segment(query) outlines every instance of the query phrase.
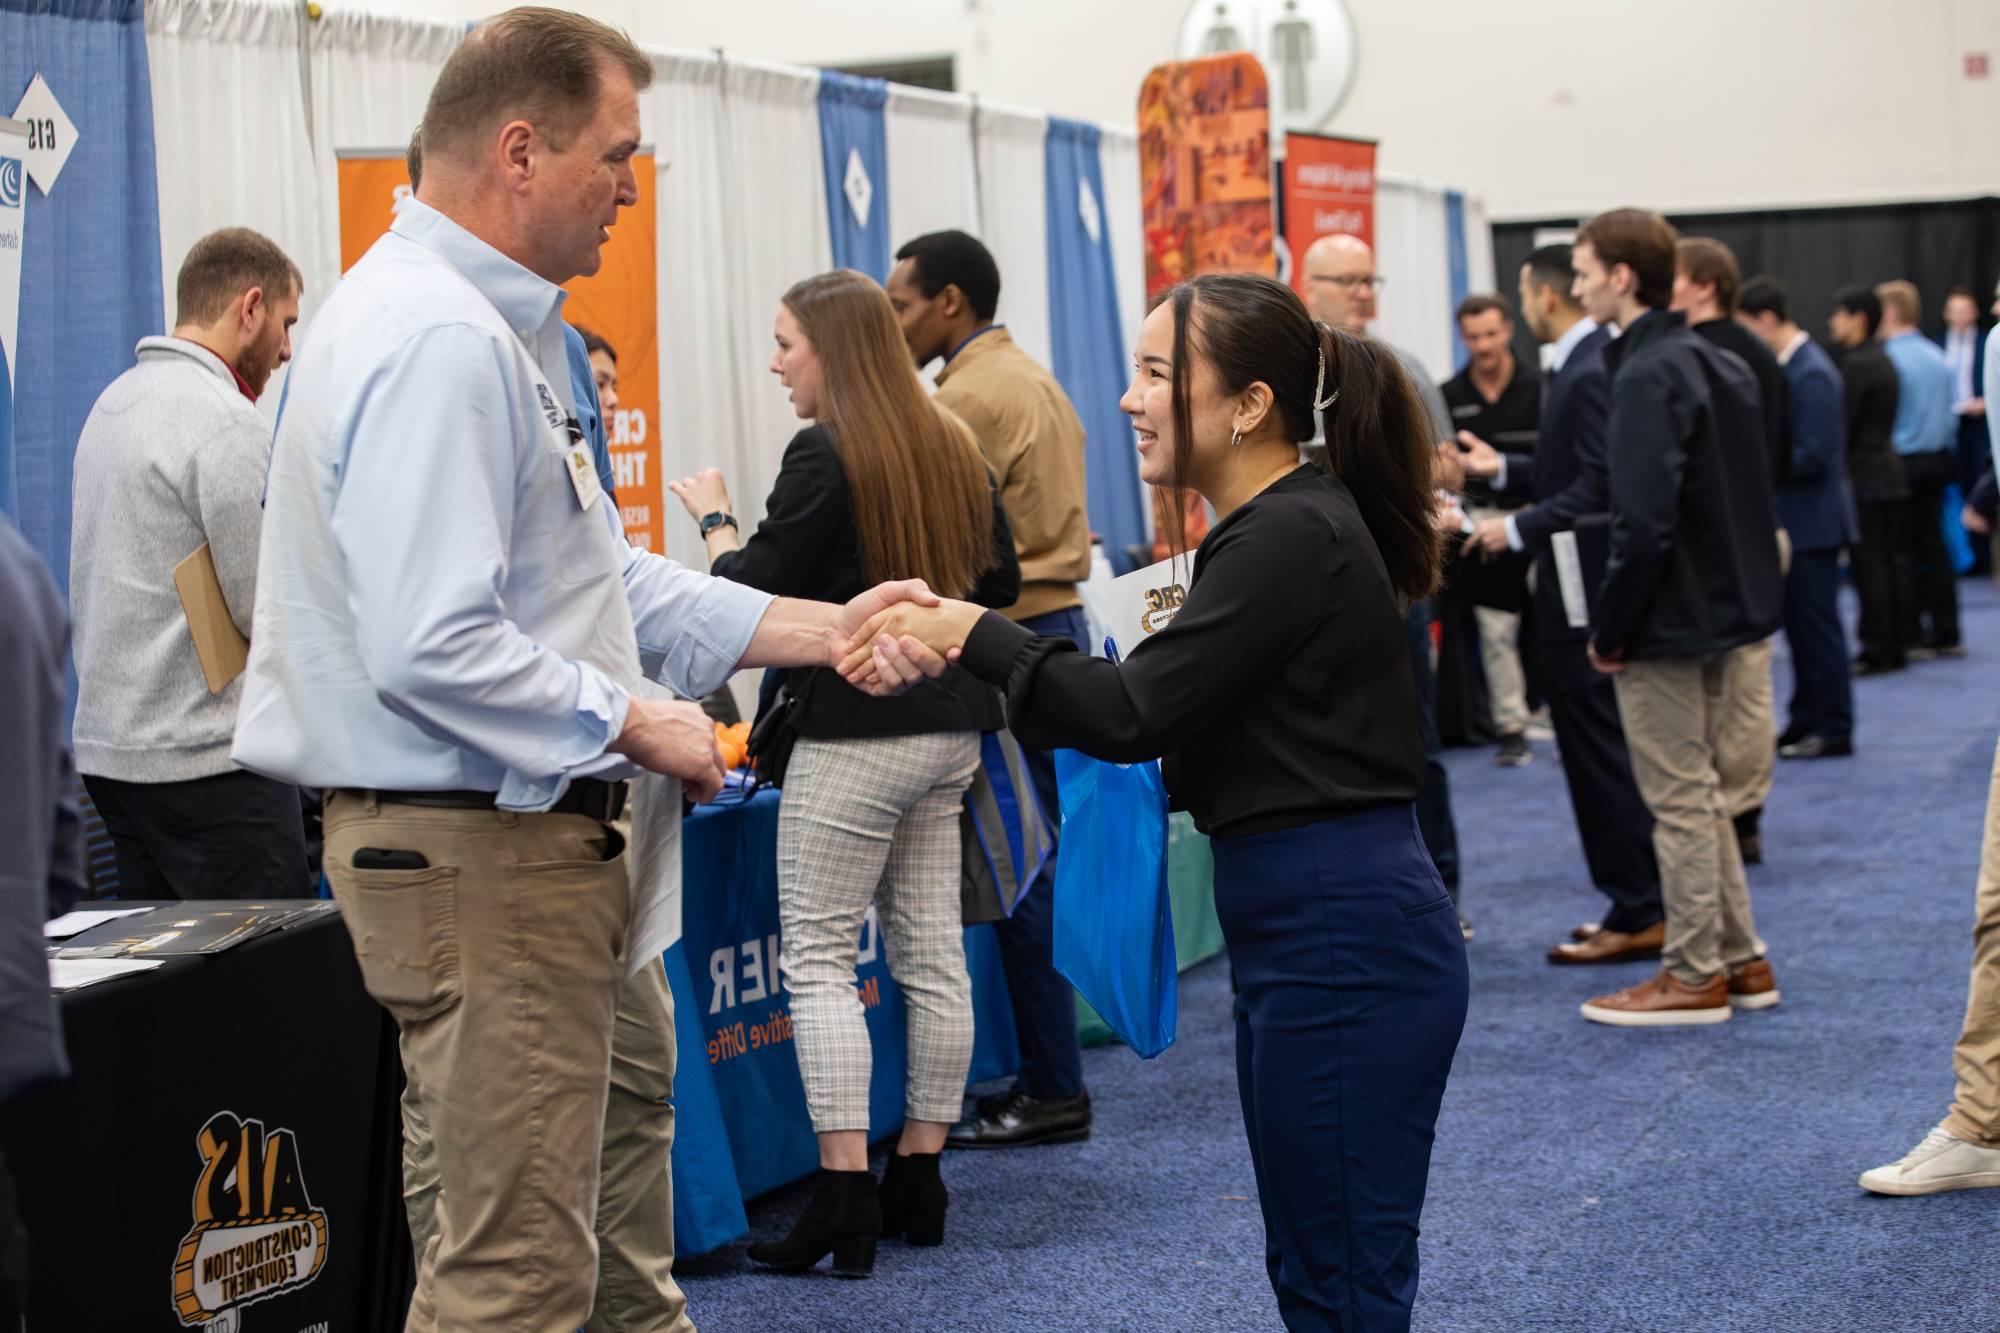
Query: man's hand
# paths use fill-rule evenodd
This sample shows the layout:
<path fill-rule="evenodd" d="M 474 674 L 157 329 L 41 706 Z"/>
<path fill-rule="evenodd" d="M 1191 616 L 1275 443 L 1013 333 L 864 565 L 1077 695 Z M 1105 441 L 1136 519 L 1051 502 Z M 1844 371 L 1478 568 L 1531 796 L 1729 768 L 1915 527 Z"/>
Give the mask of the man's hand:
<path fill-rule="evenodd" d="M 1503 455 L 1487 443 L 1469 431 L 1461 430 L 1458 434 L 1457 439 L 1464 471 L 1470 476 L 1489 480 L 1499 476 L 1503 463 Z"/>
<path fill-rule="evenodd" d="M 1601 674 L 1614 675 L 1623 671 L 1626 665 L 1621 656 L 1608 658 L 1600 655 L 1593 641 L 1587 646 L 1588 658 L 1591 666 Z"/>
<path fill-rule="evenodd" d="M 681 500 L 691 516 L 698 520 L 716 512 L 733 513 L 733 507 L 726 483 L 720 470 L 709 468 L 676 482 L 669 483 L 668 489 Z"/>
<path fill-rule="evenodd" d="M 1961 524 L 1966 531 L 1980 535 L 1990 535 L 1994 527 L 1981 512 L 1969 503 L 1962 507 Z"/>
<path fill-rule="evenodd" d="M 878 685 L 901 689 L 916 681 L 906 668 L 915 665 L 922 676 L 940 675 L 945 664 L 954 658 L 984 611 L 980 606 L 958 601 L 945 601 L 929 608 L 909 602 L 883 610 L 857 631 L 838 667 L 843 677 L 858 686 L 872 689 Z M 897 652 L 883 654 L 885 643 L 894 643 Z"/>
<path fill-rule="evenodd" d="M 934 608 L 940 605 L 940 598 L 920 579 L 881 583 L 848 602 L 836 615 L 835 623 L 838 639 L 833 645 L 828 665 L 836 667 L 852 652 L 865 627 L 892 609 L 901 607 Z"/>
<path fill-rule="evenodd" d="M 1479 521 L 1471 534 L 1466 537 L 1460 553 L 1467 556 L 1478 553 L 1481 559 L 1488 562 L 1511 550 L 1505 520 L 1501 518 L 1488 518 Z"/>
<path fill-rule="evenodd" d="M 1983 397 L 1977 397 L 1964 401 L 1958 405 L 1957 410 L 1959 415 L 1975 417 L 1984 417 L 1986 413 L 1986 405 Z"/>
<path fill-rule="evenodd" d="M 623 731 L 606 749 L 624 755 L 650 771 L 680 779 L 691 797 L 698 801 L 710 800 L 721 790 L 726 769 L 711 720 L 697 703 L 655 700 L 632 695 Z"/>
<path fill-rule="evenodd" d="M 1435 488 L 1459 493 L 1464 490 L 1466 474 L 1461 453 L 1456 446 L 1449 443 L 1441 443 L 1434 447 L 1432 474 L 1432 483 Z"/>

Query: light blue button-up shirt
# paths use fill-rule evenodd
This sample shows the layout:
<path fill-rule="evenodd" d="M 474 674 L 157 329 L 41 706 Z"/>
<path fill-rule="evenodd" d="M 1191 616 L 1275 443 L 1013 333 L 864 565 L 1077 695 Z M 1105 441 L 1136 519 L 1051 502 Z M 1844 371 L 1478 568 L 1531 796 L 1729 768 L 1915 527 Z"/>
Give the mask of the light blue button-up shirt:
<path fill-rule="evenodd" d="M 1882 346 L 1898 372 L 1899 392 L 1892 434 L 1893 447 L 1900 456 L 1956 448 L 1957 420 L 1954 410 L 1954 390 L 1949 366 L 1939 346 L 1913 330 L 1885 339 Z"/>
<path fill-rule="evenodd" d="M 626 776 L 632 766 L 604 748 L 622 730 L 632 690 L 644 673 L 693 698 L 719 687 L 742 657 L 772 598 L 627 545 L 616 506 L 600 493 L 586 507 L 571 476 L 573 400 L 560 315 L 564 293 L 416 200 L 328 297 L 294 359 L 273 449 L 260 551 L 260 584 L 233 758 L 247 768 L 313 787 L 494 790 L 503 809 L 545 810 L 575 776 Z"/>

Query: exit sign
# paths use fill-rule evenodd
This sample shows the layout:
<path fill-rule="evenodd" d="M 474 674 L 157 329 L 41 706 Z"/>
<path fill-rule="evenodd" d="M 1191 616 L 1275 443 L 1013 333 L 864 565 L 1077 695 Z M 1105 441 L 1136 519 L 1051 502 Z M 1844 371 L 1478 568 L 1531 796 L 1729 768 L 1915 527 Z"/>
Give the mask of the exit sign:
<path fill-rule="evenodd" d="M 1983 52 L 1972 52 L 1964 55 L 1964 64 L 1965 78 L 1973 80 L 1983 80 L 1989 77 L 1990 67 L 1989 53 Z"/>

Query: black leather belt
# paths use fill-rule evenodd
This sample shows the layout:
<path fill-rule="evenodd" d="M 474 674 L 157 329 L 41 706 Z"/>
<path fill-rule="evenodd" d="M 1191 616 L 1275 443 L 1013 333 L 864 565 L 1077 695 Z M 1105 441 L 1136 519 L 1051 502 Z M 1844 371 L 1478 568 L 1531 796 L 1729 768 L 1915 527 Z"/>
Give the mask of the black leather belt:
<path fill-rule="evenodd" d="M 630 786 L 625 781 L 609 782 L 597 779 L 579 779 L 572 782 L 547 813 L 580 814 L 608 823 L 617 819 L 624 810 Z M 425 791 L 398 791 L 378 789 L 372 795 L 381 803 L 433 808 L 462 809 L 493 809 L 496 803 L 496 793 L 481 790 Z M 369 793 L 357 792 L 364 800 Z"/>

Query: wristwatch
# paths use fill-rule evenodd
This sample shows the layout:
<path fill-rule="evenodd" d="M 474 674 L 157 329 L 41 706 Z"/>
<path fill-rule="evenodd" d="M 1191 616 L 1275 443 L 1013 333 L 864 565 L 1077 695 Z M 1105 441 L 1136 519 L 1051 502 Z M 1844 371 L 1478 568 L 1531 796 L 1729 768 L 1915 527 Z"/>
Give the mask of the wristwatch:
<path fill-rule="evenodd" d="M 700 535 L 704 540 L 712 532 L 722 527 L 738 528 L 737 520 L 732 514 L 722 511 L 716 511 L 703 516 L 699 521 Z"/>

